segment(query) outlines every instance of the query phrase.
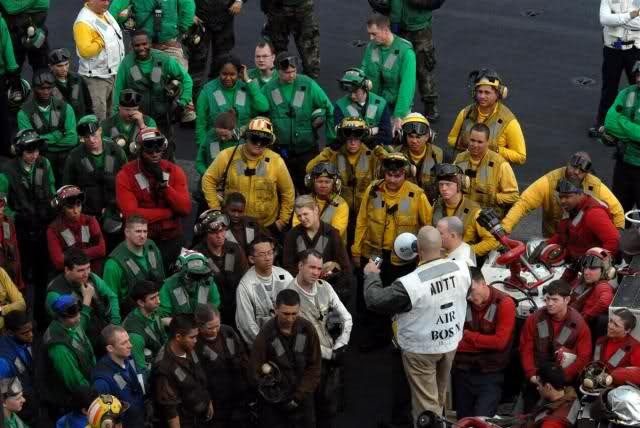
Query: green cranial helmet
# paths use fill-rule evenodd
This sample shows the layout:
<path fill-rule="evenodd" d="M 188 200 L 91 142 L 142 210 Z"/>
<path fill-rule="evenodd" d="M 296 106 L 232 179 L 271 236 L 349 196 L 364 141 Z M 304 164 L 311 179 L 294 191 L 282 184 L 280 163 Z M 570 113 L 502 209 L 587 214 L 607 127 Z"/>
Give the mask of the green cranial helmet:
<path fill-rule="evenodd" d="M 342 90 L 350 92 L 355 90 L 359 88 L 369 89 L 369 82 L 363 70 L 356 68 L 351 68 L 346 70 L 342 77 L 338 81 Z"/>
<path fill-rule="evenodd" d="M 201 253 L 191 250 L 183 249 L 176 263 L 180 270 L 190 274 L 199 275 L 205 275 L 211 272 L 211 267 L 206 257 Z"/>

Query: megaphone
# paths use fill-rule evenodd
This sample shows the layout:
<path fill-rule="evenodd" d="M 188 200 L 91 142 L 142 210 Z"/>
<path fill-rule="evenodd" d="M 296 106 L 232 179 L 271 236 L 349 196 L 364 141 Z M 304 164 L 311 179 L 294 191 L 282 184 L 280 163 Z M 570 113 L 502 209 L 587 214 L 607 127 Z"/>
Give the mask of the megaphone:
<path fill-rule="evenodd" d="M 411 233 L 405 232 L 397 236 L 394 242 L 394 251 L 397 256 L 401 259 L 405 261 L 409 261 L 414 259 L 417 255 L 417 237 Z"/>

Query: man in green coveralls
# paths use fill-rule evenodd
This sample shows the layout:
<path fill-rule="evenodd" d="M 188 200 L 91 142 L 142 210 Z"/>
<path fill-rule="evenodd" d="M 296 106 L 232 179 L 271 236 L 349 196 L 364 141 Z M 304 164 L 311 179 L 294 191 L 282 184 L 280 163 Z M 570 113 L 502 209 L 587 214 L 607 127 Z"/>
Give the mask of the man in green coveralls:
<path fill-rule="evenodd" d="M 391 32 L 389 18 L 379 14 L 375 14 L 367 20 L 367 30 L 371 41 L 367 45 L 360 67 L 371 82 L 371 91 L 383 97 L 388 103 L 392 118 L 392 136 L 401 129 L 401 120 L 411 111 L 416 83 L 416 56 L 411 43 L 404 39 L 395 35 Z"/>
<path fill-rule="evenodd" d="M 123 315 L 127 314 L 134 307 L 134 303 L 130 298 L 130 292 L 137 281 L 146 280 L 157 282 L 163 281 L 165 277 L 161 254 L 155 243 L 147 238 L 148 232 L 148 221 L 143 217 L 134 214 L 126 219 L 124 233 L 126 239 L 112 251 L 106 261 L 104 267 L 103 277 L 105 281 L 117 295 L 121 306 Z"/>
<path fill-rule="evenodd" d="M 141 369 L 145 375 L 149 374 L 153 361 L 160 350 L 167 340 L 167 334 L 157 310 L 160 304 L 159 291 L 158 284 L 152 281 L 142 280 L 135 283 L 130 295 L 136 306 L 125 319 L 122 326 L 127 330 L 132 346 L 132 356 L 137 367 Z"/>
<path fill-rule="evenodd" d="M 81 311 L 80 304 L 76 297 L 70 294 L 61 294 L 50 304 L 55 317 L 45 332 L 43 338 L 43 344 L 48 357 L 47 370 L 42 375 L 46 377 L 45 387 L 46 391 L 42 391 L 42 397 L 48 403 L 51 416 L 61 413 L 62 407 L 70 406 L 73 393 L 84 387 L 90 387 L 91 371 L 95 367 L 96 361 L 92 345 L 84 330 L 90 322 L 89 316 Z"/>

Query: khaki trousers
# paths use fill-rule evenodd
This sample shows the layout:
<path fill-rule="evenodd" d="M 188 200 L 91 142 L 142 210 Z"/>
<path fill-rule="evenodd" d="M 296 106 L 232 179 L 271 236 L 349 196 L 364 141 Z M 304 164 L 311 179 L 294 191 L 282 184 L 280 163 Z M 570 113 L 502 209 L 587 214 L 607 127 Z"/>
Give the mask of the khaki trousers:
<path fill-rule="evenodd" d="M 108 78 L 92 77 L 83 76 L 89 90 L 92 101 L 95 114 L 101 122 L 111 115 L 112 101 L 113 91 L 115 76 L 112 76 Z M 118 103 L 119 99 L 114 101 Z M 81 118 L 77 118 L 78 121 Z"/>
<path fill-rule="evenodd" d="M 414 423 L 420 414 L 427 410 L 431 411 L 439 415 L 442 414 L 446 399 L 446 395 L 451 369 L 455 355 L 455 350 L 450 352 L 442 354 L 419 354 L 403 351 L 402 356 L 403 364 L 406 376 L 410 387 L 412 400 L 412 414 Z"/>

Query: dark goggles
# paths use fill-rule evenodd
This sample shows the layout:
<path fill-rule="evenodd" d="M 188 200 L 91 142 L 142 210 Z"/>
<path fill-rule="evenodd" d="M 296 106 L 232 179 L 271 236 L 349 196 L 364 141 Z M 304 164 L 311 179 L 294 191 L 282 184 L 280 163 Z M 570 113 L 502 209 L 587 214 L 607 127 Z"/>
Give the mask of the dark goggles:
<path fill-rule="evenodd" d="M 349 93 L 353 92 L 362 87 L 362 85 L 359 85 L 354 82 L 348 82 L 340 81 L 339 84 L 340 89 L 344 91 Z"/>
<path fill-rule="evenodd" d="M 463 173 L 461 169 L 456 165 L 444 163 L 436 164 L 435 170 L 435 174 L 438 178 L 458 175 Z"/>
<path fill-rule="evenodd" d="M 157 153 L 165 151 L 165 142 L 164 138 L 154 138 L 148 139 L 143 141 L 143 151 L 147 153 Z"/>
<path fill-rule="evenodd" d="M 285 70 L 291 67 L 296 68 L 297 68 L 297 57 L 293 56 L 290 56 L 279 59 L 277 63 L 278 67 L 278 69 Z"/>
<path fill-rule="evenodd" d="M 87 137 L 92 135 L 96 133 L 100 127 L 98 123 L 96 122 L 86 122 L 88 123 L 83 123 L 79 125 L 78 124 L 77 131 L 79 136 L 83 137 Z"/>
<path fill-rule="evenodd" d="M 367 137 L 369 133 L 369 130 L 364 128 L 338 128 L 337 132 L 338 138 L 343 140 L 352 139 L 356 139 L 361 140 Z"/>
<path fill-rule="evenodd" d="M 474 82 L 478 82 L 483 79 L 487 80 L 493 84 L 500 84 L 500 77 L 495 70 L 487 69 L 480 69 L 482 70 L 477 70 L 471 73 L 470 76 L 474 81 Z"/>
<path fill-rule="evenodd" d="M 34 87 L 38 87 L 40 86 L 47 85 L 54 86 L 55 84 L 55 78 L 52 73 L 48 72 L 41 72 L 34 75 L 33 80 L 32 82 Z"/>
<path fill-rule="evenodd" d="M 32 152 L 36 150 L 39 150 L 42 146 L 43 141 L 41 140 L 32 140 L 34 141 L 23 142 L 25 143 L 20 143 L 18 146 L 21 151 L 26 152 Z"/>
<path fill-rule="evenodd" d="M 578 155 L 573 155 L 570 159 L 568 164 L 572 167 L 579 169 L 583 172 L 589 172 L 591 169 L 592 164 L 591 161 L 582 156 Z"/>
<path fill-rule="evenodd" d="M 132 90 L 126 90 L 120 93 L 119 105 L 126 107 L 138 107 L 141 101 L 141 96 L 139 93 Z"/>
<path fill-rule="evenodd" d="M 403 125 L 402 128 L 403 133 L 407 135 L 414 134 L 421 136 L 425 135 L 429 132 L 429 128 L 426 124 L 419 122 L 410 122 Z"/>
<path fill-rule="evenodd" d="M 315 165 L 311 172 L 311 176 L 314 177 L 325 176 L 334 177 L 338 176 L 338 171 L 336 167 L 332 164 L 323 162 L 319 164 Z"/>
<path fill-rule="evenodd" d="M 407 167 L 407 162 L 399 159 L 391 159 L 387 160 L 383 160 L 382 165 L 384 170 L 387 171 L 396 171 L 401 170 Z"/>
<path fill-rule="evenodd" d="M 604 266 L 604 261 L 600 258 L 594 255 L 587 255 L 582 258 L 582 268 L 603 268 Z"/>
<path fill-rule="evenodd" d="M 248 133 L 247 138 L 252 144 L 263 147 L 270 145 L 272 143 L 272 139 L 270 136 L 257 133 Z"/>
<path fill-rule="evenodd" d="M 583 190 L 570 181 L 568 180 L 560 180 L 557 185 L 556 187 L 556 191 L 561 194 L 576 194 L 583 193 Z"/>
<path fill-rule="evenodd" d="M 66 198 L 62 200 L 62 204 L 64 207 L 71 208 L 78 206 L 83 204 L 85 199 L 84 194 L 80 194 L 80 195 L 73 196 Z"/>
<path fill-rule="evenodd" d="M 65 48 L 61 48 L 59 49 L 55 49 L 50 52 L 48 57 L 49 63 L 53 65 L 65 62 L 68 62 L 71 56 L 70 51 Z"/>

